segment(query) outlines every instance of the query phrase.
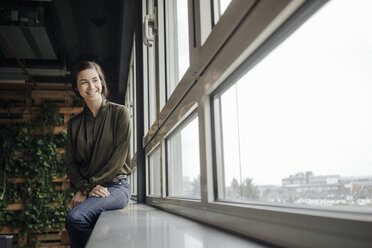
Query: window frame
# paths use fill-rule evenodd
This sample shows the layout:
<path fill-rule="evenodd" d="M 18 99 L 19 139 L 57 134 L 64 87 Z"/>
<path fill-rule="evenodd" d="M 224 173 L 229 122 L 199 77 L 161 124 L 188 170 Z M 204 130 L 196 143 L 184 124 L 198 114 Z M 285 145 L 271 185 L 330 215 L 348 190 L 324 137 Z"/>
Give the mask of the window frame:
<path fill-rule="evenodd" d="M 161 145 L 159 142 L 146 156 L 146 166 L 147 170 L 146 177 L 146 183 L 147 185 L 146 190 L 146 194 L 147 196 L 160 198 L 162 194 L 162 186 L 161 181 L 162 183 L 162 176 L 161 178 L 162 173 L 161 158 Z M 160 191 L 159 195 L 155 194 L 151 194 L 151 167 L 155 166 L 150 163 L 150 158 L 159 148 L 159 160 L 160 170 L 159 174 L 160 178 L 159 185 Z"/>
<path fill-rule="evenodd" d="M 369 231 L 372 227 L 372 217 L 366 213 L 339 212 L 309 209 L 290 208 L 286 206 L 251 205 L 216 201 L 216 178 L 214 174 L 213 150 L 214 137 L 212 129 L 214 125 L 212 116 L 213 104 L 211 98 L 216 89 L 222 88 L 237 75 L 236 71 L 244 72 L 251 68 L 328 1 L 283 1 L 271 0 L 253 1 L 237 0 L 232 2 L 224 14 L 208 36 L 204 44 L 200 44 L 200 34 L 196 32 L 197 46 L 191 52 L 191 60 L 192 76 L 185 75 L 161 110 L 159 116 L 159 126 L 156 132 L 148 133 L 144 140 L 144 149 L 149 150 L 159 142 L 164 146 L 164 139 L 179 123 L 186 115 L 191 106 L 197 104 L 197 111 L 199 122 L 199 140 L 201 180 L 201 201 L 195 201 L 187 199 L 170 198 L 164 195 L 160 198 L 146 197 L 146 203 L 159 208 L 244 235 L 273 244 L 289 247 L 326 247 L 330 244 L 337 247 L 368 247 L 372 240 Z M 196 22 L 196 30 L 200 30 L 200 25 L 201 16 L 195 18 Z M 166 157 L 164 148 L 161 157 Z M 196 14 L 201 13 L 195 9 Z M 195 4 L 195 8 L 201 5 Z"/>
<path fill-rule="evenodd" d="M 165 171 L 165 178 L 164 180 L 166 183 L 165 197 L 169 199 L 182 199 L 194 201 L 199 202 L 202 200 L 198 198 L 194 198 L 183 196 L 171 196 L 169 193 L 169 168 L 168 153 L 169 155 L 168 144 L 169 140 L 181 131 L 182 131 L 184 127 L 185 127 L 197 118 L 199 123 L 199 121 L 197 107 L 197 105 L 193 105 L 177 124 L 168 132 L 163 139 L 164 145 L 165 155 L 164 159 Z M 200 168 L 200 161 L 199 163 L 199 170 Z M 198 136 L 200 135 L 199 133 Z"/>
<path fill-rule="evenodd" d="M 131 199 L 135 199 L 137 195 L 137 179 L 136 175 L 137 165 L 137 114 L 138 116 L 137 109 L 137 105 L 135 99 L 137 86 L 136 69 L 136 35 L 134 34 L 132 42 L 132 46 L 130 62 L 128 77 L 127 82 L 127 86 L 125 100 L 125 106 L 129 109 L 130 113 L 131 123 L 131 143 L 130 141 L 131 147 L 131 156 L 132 172 L 128 179 L 130 183 L 131 187 Z"/>
<path fill-rule="evenodd" d="M 190 15 L 190 13 L 193 13 L 193 0 L 182 0 L 187 1 L 188 9 L 188 17 L 189 15 L 188 22 L 188 36 L 189 42 L 188 40 L 189 52 L 189 66 L 184 73 L 180 79 L 175 82 L 174 88 L 172 92 L 168 92 L 169 85 L 169 78 L 174 78 L 174 72 L 169 72 L 168 65 L 168 46 L 167 42 L 168 38 L 167 28 L 167 1 L 171 2 L 176 5 L 177 0 L 163 0 L 162 3 L 163 17 L 162 21 L 164 32 L 161 34 L 165 35 L 162 37 L 164 42 L 164 53 L 165 83 L 165 100 L 168 101 L 171 97 L 175 91 L 178 85 L 183 81 L 185 77 L 188 77 L 188 75 L 192 69 L 191 65 L 192 63 L 192 59 L 191 55 L 193 47 L 194 33 L 194 24 L 193 26 L 194 20 L 193 15 Z M 177 72 L 179 69 L 179 65 L 177 65 Z M 172 74 L 168 77 L 168 72 Z M 180 56 L 177 56 L 178 61 Z M 171 50 L 177 50 L 176 48 Z M 178 31 L 178 25 L 177 28 Z M 180 77 L 180 75 L 177 76 Z M 172 46 L 173 48 L 173 43 Z"/>
<path fill-rule="evenodd" d="M 152 132 L 150 131 L 158 128 L 157 122 L 159 111 L 158 85 L 159 83 L 158 62 L 159 60 L 157 56 L 158 43 L 158 36 L 155 31 L 153 33 L 155 40 L 151 45 L 152 47 L 142 46 L 143 52 L 143 83 L 144 105 L 144 133 Z M 144 16 L 152 14 L 157 17 L 157 0 L 143 0 L 142 11 L 142 15 Z M 152 72 L 155 80 L 154 85 L 150 86 L 150 77 Z M 149 54 L 153 54 L 153 58 L 155 62 L 155 65 L 150 65 L 150 59 L 152 58 Z M 150 92 L 150 88 L 154 88 L 154 93 Z M 152 13 L 148 12 L 152 9 Z M 152 6 L 148 5 L 152 3 Z M 155 104 L 152 103 L 155 102 Z M 154 113 L 151 112 L 154 111 Z"/>

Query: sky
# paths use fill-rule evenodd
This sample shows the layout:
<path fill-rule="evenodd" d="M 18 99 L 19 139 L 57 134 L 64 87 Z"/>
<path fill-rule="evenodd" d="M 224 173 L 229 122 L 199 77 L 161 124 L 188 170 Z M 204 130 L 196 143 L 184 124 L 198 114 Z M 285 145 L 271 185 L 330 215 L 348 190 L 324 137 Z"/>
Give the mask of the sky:
<path fill-rule="evenodd" d="M 345 0 L 336 0 L 328 3 L 286 40 L 237 82 L 237 84 L 222 95 L 225 165 L 225 184 L 229 185 L 233 177 L 243 179 L 247 177 L 253 178 L 254 183 L 260 185 L 268 184 L 281 185 L 281 179 L 299 172 L 312 171 L 317 175 L 337 174 L 341 176 L 372 176 L 372 24 L 372 1 L 366 0 L 351 1 Z"/>
<path fill-rule="evenodd" d="M 190 60 L 189 53 L 189 36 L 188 29 L 189 31 L 188 22 L 188 2 L 183 0 L 177 0 L 177 34 L 178 42 L 177 47 L 179 56 L 178 58 L 179 68 L 178 82 L 181 80 L 190 65 L 189 60 Z M 226 9 L 231 1 L 232 0 L 220 0 L 220 10 L 222 14 Z"/>
<path fill-rule="evenodd" d="M 181 80 L 184 74 L 188 68 L 190 64 L 189 61 L 190 60 L 189 55 L 189 36 L 188 29 L 189 31 L 188 22 L 188 1 L 178 0 L 177 3 L 177 17 L 178 25 L 177 29 L 178 35 L 178 47 L 177 45 L 179 57 L 178 59 L 179 61 L 179 69 L 178 82 Z"/>
<path fill-rule="evenodd" d="M 222 101 L 225 179 L 226 186 L 230 185 L 233 178 L 243 180 L 247 177 L 252 178 L 255 185 L 280 185 L 282 179 L 298 172 L 312 171 L 315 175 L 372 176 L 372 79 L 371 75 L 372 55 L 372 18 L 370 11 L 372 7 L 372 1 L 366 0 L 351 1 L 345 0 L 336 0 L 328 3 L 308 20 L 288 38 L 220 97 Z M 199 156 L 194 155 L 198 150 L 198 135 L 197 118 L 182 133 L 183 145 L 188 148 L 182 150 L 183 175 L 195 179 L 199 174 Z M 188 49 L 179 49 L 181 62 L 187 57 Z M 187 7 L 178 13 L 180 21 L 188 19 L 180 17 Z M 181 65 L 180 72 L 185 71 L 186 65 Z M 179 48 L 186 46 L 180 41 Z"/>

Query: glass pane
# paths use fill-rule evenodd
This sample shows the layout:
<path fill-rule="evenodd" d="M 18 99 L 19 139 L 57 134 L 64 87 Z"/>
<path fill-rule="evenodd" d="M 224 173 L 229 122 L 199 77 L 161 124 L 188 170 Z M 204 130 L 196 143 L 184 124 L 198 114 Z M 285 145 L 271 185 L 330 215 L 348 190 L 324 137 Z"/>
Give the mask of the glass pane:
<path fill-rule="evenodd" d="M 232 0 L 214 0 L 214 24 L 218 24 L 217 23 L 219 19 L 223 14 L 227 8 L 231 1 Z"/>
<path fill-rule="evenodd" d="M 149 167 L 148 165 L 149 171 L 149 194 L 153 196 L 160 196 L 161 194 L 161 174 L 160 153 L 160 149 L 159 147 L 153 151 L 149 156 Z"/>
<path fill-rule="evenodd" d="M 150 47 L 152 48 L 147 48 L 148 52 L 148 79 L 149 99 L 148 101 L 149 105 L 148 107 L 149 111 L 149 121 L 148 126 L 150 130 L 152 124 L 155 122 L 156 118 L 157 111 L 156 106 L 156 86 L 155 65 L 155 53 L 154 49 L 156 48 Z M 154 44 L 153 46 L 155 46 L 155 41 Z"/>
<path fill-rule="evenodd" d="M 189 57 L 189 43 L 188 10 L 188 0 L 167 0 L 165 4 L 166 10 L 166 49 L 167 71 L 167 97 L 169 97 L 187 70 L 190 64 Z"/>
<path fill-rule="evenodd" d="M 157 114 L 156 101 L 156 74 L 155 67 L 156 69 L 155 50 L 156 45 L 155 41 L 153 42 L 152 43 L 152 47 L 147 47 L 147 52 L 148 74 L 148 99 L 149 119 L 148 128 L 150 129 L 152 124 L 155 122 Z M 148 0 L 147 10 L 147 14 L 151 14 L 154 13 L 154 4 L 153 0 Z M 152 29 L 150 25 L 149 30 L 149 34 L 152 34 Z"/>
<path fill-rule="evenodd" d="M 318 207 L 339 206 L 367 207 L 372 210 L 372 77 L 370 67 L 372 63 L 372 17 L 369 11 L 372 7 L 372 1 L 358 1 L 358 4 L 352 4 L 348 1 L 332 1 L 325 6 L 292 35 L 230 88 L 216 97 L 216 102 L 221 102 L 220 109 L 221 117 L 219 121 L 222 131 L 222 143 L 219 148 L 223 153 L 218 181 L 219 185 L 219 198 L 223 200 L 247 202 L 252 201 L 293 204 Z"/>
<path fill-rule="evenodd" d="M 137 195 L 137 171 L 135 166 L 132 170 L 132 174 L 130 176 L 130 180 L 131 194 L 133 195 Z"/>
<path fill-rule="evenodd" d="M 180 130 L 173 134 L 172 137 L 167 140 L 167 155 L 168 177 L 168 186 L 169 196 L 193 198 L 200 198 L 200 168 L 199 151 L 198 118 L 194 117 L 189 123 Z"/>

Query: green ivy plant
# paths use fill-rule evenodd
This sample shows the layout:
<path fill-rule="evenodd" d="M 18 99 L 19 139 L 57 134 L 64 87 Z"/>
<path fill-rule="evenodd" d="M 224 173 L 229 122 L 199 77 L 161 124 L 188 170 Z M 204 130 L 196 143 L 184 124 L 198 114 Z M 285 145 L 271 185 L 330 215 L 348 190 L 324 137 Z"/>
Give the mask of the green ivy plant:
<path fill-rule="evenodd" d="M 64 148 L 66 136 L 66 131 L 56 135 L 53 133 L 55 126 L 61 125 L 63 121 L 54 104 L 44 104 L 40 106 L 40 113 L 39 118 L 32 122 L 28 121 L 18 124 L 6 124 L 1 126 L 0 136 L 1 142 L 0 151 L 2 155 L 0 158 L 0 229 L 6 226 L 13 228 L 21 228 L 20 235 L 31 233 L 43 233 L 49 229 L 57 229 L 62 230 L 64 224 L 65 216 L 69 209 L 72 195 L 71 191 L 59 191 L 55 189 L 56 184 L 52 179 L 63 177 L 66 172 L 63 161 L 56 148 Z M 7 211 L 7 205 L 22 200 L 24 208 L 23 211 Z M 24 178 L 25 182 L 19 183 L 13 182 L 8 178 Z M 32 239 L 33 245 L 37 245 L 37 239 Z"/>

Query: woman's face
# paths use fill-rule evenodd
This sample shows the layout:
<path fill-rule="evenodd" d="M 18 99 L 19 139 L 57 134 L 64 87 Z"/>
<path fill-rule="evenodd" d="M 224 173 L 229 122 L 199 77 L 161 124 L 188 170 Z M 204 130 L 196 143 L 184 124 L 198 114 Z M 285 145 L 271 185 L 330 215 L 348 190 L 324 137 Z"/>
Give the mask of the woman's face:
<path fill-rule="evenodd" d="M 80 72 L 77 77 L 77 88 L 80 94 L 84 100 L 86 102 L 90 102 L 92 103 L 96 101 L 101 101 L 102 99 L 101 93 L 102 91 L 102 84 L 98 74 L 96 70 L 94 69 L 87 69 Z"/>

